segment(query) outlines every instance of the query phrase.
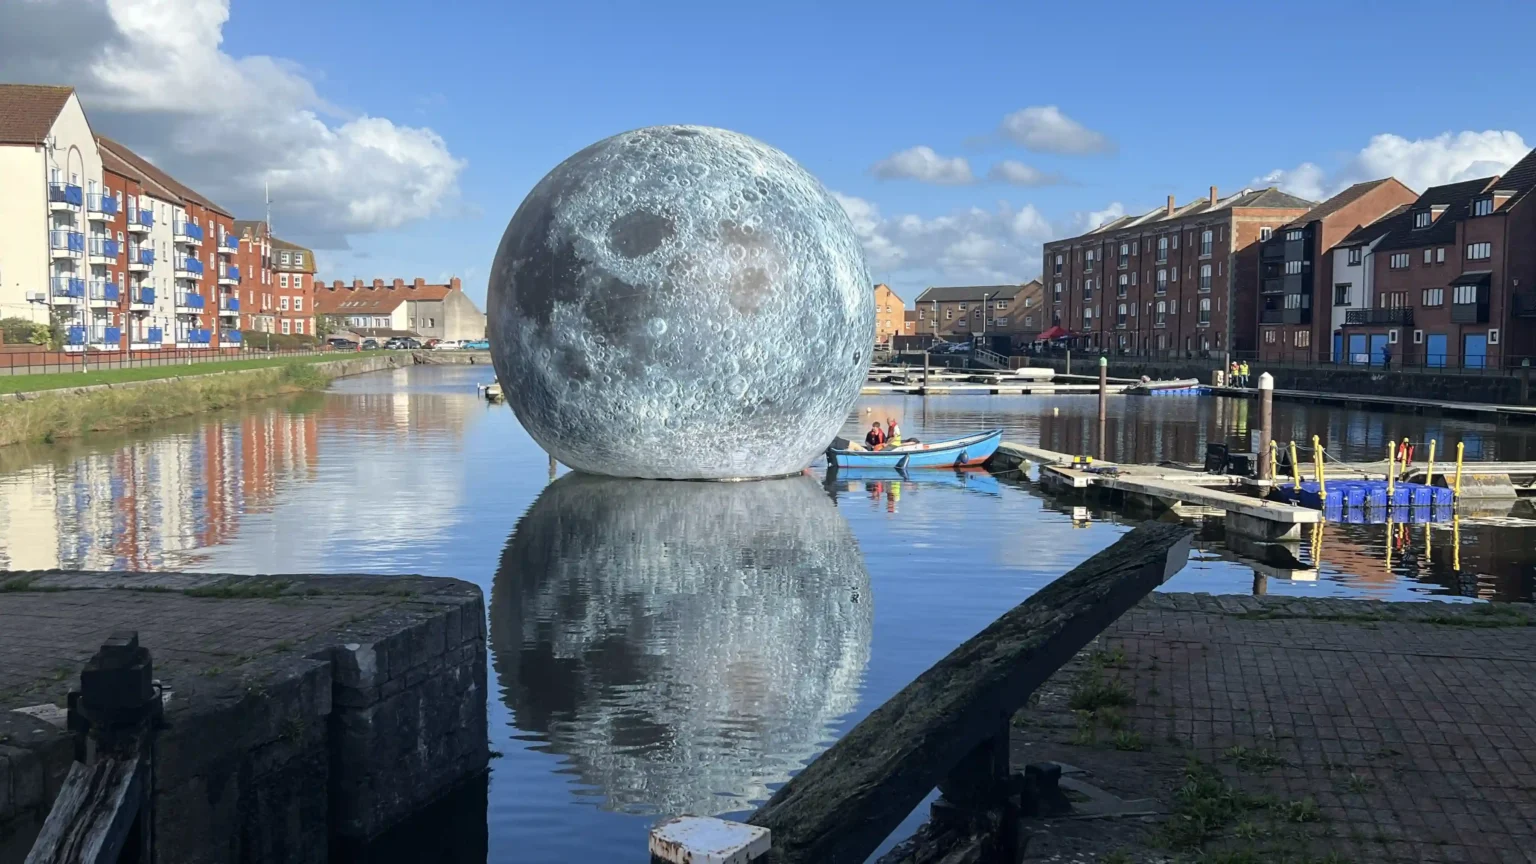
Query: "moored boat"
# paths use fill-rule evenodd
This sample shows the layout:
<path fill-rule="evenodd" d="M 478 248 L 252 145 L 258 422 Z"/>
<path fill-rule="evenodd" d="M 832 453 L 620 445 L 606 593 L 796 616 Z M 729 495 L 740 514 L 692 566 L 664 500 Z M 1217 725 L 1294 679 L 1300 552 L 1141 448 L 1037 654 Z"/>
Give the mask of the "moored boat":
<path fill-rule="evenodd" d="M 1000 443 L 1003 430 L 999 428 L 967 436 L 928 443 L 915 442 L 887 450 L 849 449 L 850 443 L 845 439 L 838 439 L 825 451 L 829 465 L 841 468 L 888 468 L 905 469 L 980 466 L 993 454 Z"/>

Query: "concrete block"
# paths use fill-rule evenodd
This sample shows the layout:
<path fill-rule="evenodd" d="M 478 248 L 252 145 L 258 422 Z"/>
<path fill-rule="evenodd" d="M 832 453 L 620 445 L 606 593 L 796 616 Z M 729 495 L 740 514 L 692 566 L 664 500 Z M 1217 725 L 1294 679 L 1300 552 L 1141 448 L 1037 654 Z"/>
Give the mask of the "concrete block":
<path fill-rule="evenodd" d="M 653 861 L 669 864 L 747 864 L 767 854 L 772 846 L 769 829 L 711 817 L 683 816 L 665 820 L 651 829 L 648 848 Z"/>

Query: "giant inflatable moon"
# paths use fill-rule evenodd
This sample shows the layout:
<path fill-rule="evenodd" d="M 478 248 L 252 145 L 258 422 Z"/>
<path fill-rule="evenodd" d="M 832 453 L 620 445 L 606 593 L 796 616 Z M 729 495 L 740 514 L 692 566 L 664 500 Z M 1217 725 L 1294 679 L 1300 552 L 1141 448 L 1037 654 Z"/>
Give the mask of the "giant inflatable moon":
<path fill-rule="evenodd" d="M 813 177 L 782 152 L 744 135 L 709 127 L 659 126 L 623 133 L 590 146 L 564 161 L 539 182 L 514 214 L 497 251 L 488 288 L 489 335 L 495 369 L 508 401 L 528 433 L 557 460 L 581 471 L 618 476 L 683 479 L 739 479 L 789 474 L 802 470 L 836 436 L 866 377 L 874 336 L 874 296 L 857 238 L 846 212 Z"/>

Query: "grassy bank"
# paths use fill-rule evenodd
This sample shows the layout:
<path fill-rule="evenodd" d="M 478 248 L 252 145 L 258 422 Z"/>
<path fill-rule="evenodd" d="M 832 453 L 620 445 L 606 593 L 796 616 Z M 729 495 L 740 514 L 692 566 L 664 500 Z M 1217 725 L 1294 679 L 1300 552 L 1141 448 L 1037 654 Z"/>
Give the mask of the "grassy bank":
<path fill-rule="evenodd" d="M 146 386 L 78 392 L 70 390 L 40 392 L 25 399 L 0 401 L 0 445 L 52 441 L 93 432 L 146 426 L 166 419 L 213 411 L 255 399 L 326 388 L 334 374 L 317 366 L 317 361 L 354 358 L 295 358 L 274 363 L 269 361 L 239 361 L 256 364 L 237 374 L 218 375 L 188 372 L 187 367 L 111 370 L 89 376 L 163 372 L 167 368 L 184 377 Z M 116 379 L 89 383 L 115 383 L 148 380 L 165 375 Z M 206 367 L 237 367 L 211 369 L 207 371 L 241 371 L 238 365 L 206 363 Z M 69 376 L 17 376 L 23 377 L 73 377 Z"/>
<path fill-rule="evenodd" d="M 203 361 L 192 363 L 137 367 L 102 369 L 98 371 L 37 374 L 0 375 L 0 394 L 42 391 L 212 374 L 226 372 L 285 367 L 291 365 L 329 362 L 372 356 L 377 352 L 340 352 L 336 353 L 299 357 L 284 357 L 222 361 Z"/>

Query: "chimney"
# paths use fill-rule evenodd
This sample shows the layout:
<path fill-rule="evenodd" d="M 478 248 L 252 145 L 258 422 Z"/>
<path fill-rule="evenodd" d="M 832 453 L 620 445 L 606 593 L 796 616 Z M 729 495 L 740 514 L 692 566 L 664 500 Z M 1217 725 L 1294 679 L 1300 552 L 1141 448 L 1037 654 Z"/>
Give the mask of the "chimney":
<path fill-rule="evenodd" d="M 1211 185 L 1209 191 L 1209 202 L 1211 206 L 1215 206 L 1218 201 L 1218 193 L 1217 186 Z"/>
<path fill-rule="evenodd" d="M 372 283 L 372 287 L 377 290 L 384 288 L 384 283 L 382 279 L 374 279 Z"/>
<path fill-rule="evenodd" d="M 353 290 L 359 290 L 363 288 L 365 283 L 360 279 L 353 279 Z"/>
<path fill-rule="evenodd" d="M 450 279 L 450 287 L 452 291 L 457 291 L 461 290 L 461 281 L 459 277 L 454 277 Z"/>
<path fill-rule="evenodd" d="M 413 288 L 420 289 L 425 287 L 425 279 L 421 277 L 418 277 L 413 280 Z"/>
<path fill-rule="evenodd" d="M 1170 194 L 1167 197 L 1165 214 L 1171 218 L 1175 210 L 1175 200 L 1174 196 Z"/>
<path fill-rule="evenodd" d="M 332 286 L 334 290 L 342 290 L 344 287 L 344 283 L 340 280 L 334 280 Z"/>
<path fill-rule="evenodd" d="M 392 287 L 394 289 L 403 289 L 405 284 L 403 279 L 397 278 L 393 280 Z"/>

